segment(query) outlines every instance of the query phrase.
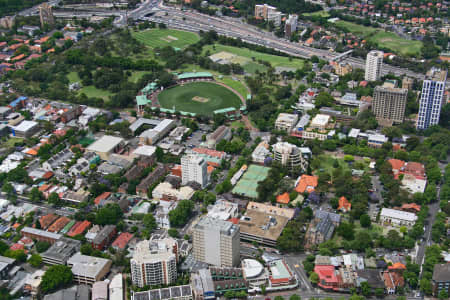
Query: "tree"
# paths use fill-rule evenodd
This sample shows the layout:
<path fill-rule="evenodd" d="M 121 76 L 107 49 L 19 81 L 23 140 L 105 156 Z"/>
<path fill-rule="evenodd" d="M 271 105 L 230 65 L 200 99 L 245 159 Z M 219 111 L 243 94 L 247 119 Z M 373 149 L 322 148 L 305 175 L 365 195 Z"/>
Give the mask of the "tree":
<path fill-rule="evenodd" d="M 384 295 L 384 290 L 382 288 L 379 288 L 375 289 L 375 296 L 378 298 L 382 298 Z"/>
<path fill-rule="evenodd" d="M 61 204 L 61 200 L 59 196 L 56 192 L 52 192 L 49 196 L 48 198 L 48 202 L 54 206 L 60 206 Z"/>
<path fill-rule="evenodd" d="M 92 245 L 89 243 L 85 243 L 81 245 L 80 250 L 81 254 L 90 256 L 91 254 L 92 256 L 93 250 Z"/>
<path fill-rule="evenodd" d="M 68 266 L 62 265 L 53 265 L 47 270 L 42 278 L 41 285 L 41 290 L 43 294 L 49 293 L 64 287 L 68 285 L 72 282 L 73 275 L 71 270 Z"/>
<path fill-rule="evenodd" d="M 319 281 L 319 275 L 317 273 L 313 272 L 312 272 L 309 277 L 309 281 L 310 280 L 312 284 L 316 285 Z"/>
<path fill-rule="evenodd" d="M 301 300 L 301 297 L 296 294 L 294 294 L 290 296 L 289 299 L 290 300 Z"/>
<path fill-rule="evenodd" d="M 349 241 L 354 239 L 354 234 L 355 234 L 354 230 L 354 226 L 352 224 L 344 222 L 342 222 L 337 229 L 337 231 L 338 235 L 342 236 L 344 239 L 349 240 Z"/>
<path fill-rule="evenodd" d="M 438 297 L 438 298 L 442 300 L 444 299 L 448 299 L 449 297 L 449 296 L 446 290 L 444 289 L 443 289 L 439 292 Z"/>
<path fill-rule="evenodd" d="M 181 200 L 176 208 L 169 212 L 169 221 L 171 226 L 180 227 L 186 224 L 191 216 L 192 212 L 194 208 L 194 202 L 190 200 Z"/>
<path fill-rule="evenodd" d="M 37 243 L 36 241 L 35 248 L 36 246 L 36 251 L 39 253 L 45 252 L 51 245 L 49 242 L 43 241 L 38 241 Z"/>
<path fill-rule="evenodd" d="M 368 282 L 365 281 L 361 283 L 361 293 L 365 296 L 369 296 L 371 293 L 371 289 L 368 283 Z"/>
<path fill-rule="evenodd" d="M 9 249 L 3 254 L 7 257 L 9 257 L 15 259 L 20 262 L 24 262 L 27 260 L 27 256 L 24 251 L 25 250 L 9 250 Z"/>
<path fill-rule="evenodd" d="M 432 293 L 432 285 L 429 279 L 425 278 L 422 278 L 420 281 L 420 290 L 426 294 L 427 295 L 431 295 Z"/>
<path fill-rule="evenodd" d="M 108 204 L 104 207 L 101 208 L 97 213 L 95 219 L 95 223 L 101 225 L 113 224 L 117 224 L 120 220 L 122 217 L 123 213 L 121 209 L 117 203 L 111 203 L 113 204 Z"/>
<path fill-rule="evenodd" d="M 172 238 L 176 238 L 180 235 L 179 234 L 176 228 L 170 228 L 168 231 L 169 236 L 174 237 Z"/>
<path fill-rule="evenodd" d="M 370 217 L 366 214 L 362 214 L 360 217 L 360 222 L 361 226 L 367 228 L 371 226 L 371 222 Z"/>
<path fill-rule="evenodd" d="M 37 187 L 33 187 L 30 192 L 30 194 L 29 196 L 31 201 L 34 202 L 39 202 L 44 198 L 43 194 Z"/>
<path fill-rule="evenodd" d="M 157 224 L 155 219 L 153 215 L 151 214 L 146 214 L 143 219 L 142 221 L 144 225 L 149 232 L 153 232 L 157 227 Z"/>
<path fill-rule="evenodd" d="M 28 263 L 32 266 L 36 268 L 40 267 L 42 264 L 42 257 L 38 254 L 33 254 L 28 261 Z"/>

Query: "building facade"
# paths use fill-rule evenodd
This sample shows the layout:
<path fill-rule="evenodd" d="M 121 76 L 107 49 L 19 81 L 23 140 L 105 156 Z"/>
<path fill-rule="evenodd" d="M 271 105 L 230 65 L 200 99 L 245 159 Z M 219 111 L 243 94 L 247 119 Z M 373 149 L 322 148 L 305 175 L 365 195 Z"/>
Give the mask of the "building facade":
<path fill-rule="evenodd" d="M 380 79 L 382 72 L 382 66 L 384 53 L 381 51 L 380 51 L 375 50 L 371 51 L 367 54 L 365 70 L 365 80 L 368 81 L 376 81 Z"/>
<path fill-rule="evenodd" d="M 278 162 L 282 165 L 288 167 L 289 169 L 300 168 L 304 171 L 306 171 L 308 164 L 306 160 L 304 159 L 300 150 L 297 146 L 286 142 L 279 142 L 273 145 L 274 160 Z"/>
<path fill-rule="evenodd" d="M 407 101 L 408 93 L 407 89 L 394 88 L 390 88 L 382 86 L 377 86 L 374 90 L 374 95 L 372 105 L 372 111 L 375 115 L 378 120 L 386 120 L 391 121 L 397 123 L 402 123 L 404 119 L 405 110 Z"/>
<path fill-rule="evenodd" d="M 139 287 L 143 287 L 147 285 L 168 285 L 175 282 L 177 278 L 177 271 L 178 249 L 176 240 L 172 238 L 165 238 L 167 239 L 153 241 L 147 240 L 142 241 L 136 245 L 136 249 L 132 258 L 130 261 L 132 280 L 133 284 Z"/>
<path fill-rule="evenodd" d="M 230 222 L 229 222 L 208 217 L 204 217 L 193 227 L 193 248 L 194 258 L 199 261 L 217 266 L 226 267 L 230 267 L 237 266 L 240 261 L 240 232 L 239 227 Z"/>
<path fill-rule="evenodd" d="M 447 71 L 434 68 L 427 72 L 426 78 L 423 82 L 422 92 L 421 94 L 418 118 L 416 128 L 422 130 L 429 128 L 430 126 L 438 124 L 441 110 L 444 100 L 444 96 L 447 73 Z"/>
<path fill-rule="evenodd" d="M 208 182 L 207 167 L 207 163 L 203 157 L 193 154 L 189 154 L 181 157 L 182 175 L 182 184 L 185 185 L 189 182 L 196 182 L 200 184 L 203 189 L 206 186 Z"/>

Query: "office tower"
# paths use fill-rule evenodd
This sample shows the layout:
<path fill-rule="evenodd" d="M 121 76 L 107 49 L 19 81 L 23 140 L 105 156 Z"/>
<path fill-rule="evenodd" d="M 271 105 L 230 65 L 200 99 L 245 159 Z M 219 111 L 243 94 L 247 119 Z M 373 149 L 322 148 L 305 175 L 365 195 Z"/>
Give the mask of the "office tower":
<path fill-rule="evenodd" d="M 382 120 L 390 122 L 398 123 L 402 123 L 404 119 L 404 115 L 407 101 L 408 93 L 408 89 L 388 87 L 384 85 L 382 86 L 377 86 L 374 90 L 372 105 L 372 111 L 375 115 L 378 120 Z"/>
<path fill-rule="evenodd" d="M 193 248 L 194 258 L 199 261 L 213 265 L 223 267 L 233 267 L 239 265 L 240 259 L 240 231 L 238 226 L 230 222 L 211 218 L 204 215 L 200 220 L 193 228 Z"/>
<path fill-rule="evenodd" d="M 444 101 L 445 83 L 446 83 L 447 71 L 436 68 L 432 68 L 426 75 L 425 79 L 423 82 L 422 92 L 421 94 L 418 118 L 416 125 L 417 129 L 426 129 L 431 126 L 438 124 L 441 110 Z"/>
<path fill-rule="evenodd" d="M 383 55 L 384 55 L 383 51 L 382 51 L 372 50 L 374 51 L 370 51 L 367 55 L 366 61 L 365 76 L 365 80 L 370 81 L 376 81 L 381 77 L 382 71 Z"/>
<path fill-rule="evenodd" d="M 177 277 L 177 270 L 178 248 L 176 240 L 172 238 L 167 238 L 160 240 L 145 240 L 140 242 L 136 245 L 136 249 L 130 262 L 132 279 L 133 284 L 139 287 L 143 287 L 149 285 L 168 285 L 175 282 Z"/>
<path fill-rule="evenodd" d="M 189 154 L 181 157 L 182 177 L 182 184 L 185 185 L 189 182 L 195 182 L 201 185 L 202 189 L 206 186 L 208 182 L 207 171 L 207 163 L 204 158 L 198 155 L 193 154 Z"/>

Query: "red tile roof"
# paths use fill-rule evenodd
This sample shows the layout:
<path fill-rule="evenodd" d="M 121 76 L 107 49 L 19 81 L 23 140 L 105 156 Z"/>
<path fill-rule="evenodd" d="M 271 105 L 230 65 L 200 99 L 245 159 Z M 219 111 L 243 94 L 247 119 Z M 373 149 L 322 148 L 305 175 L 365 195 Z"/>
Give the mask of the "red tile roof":
<path fill-rule="evenodd" d="M 318 176 L 312 176 L 304 174 L 303 174 L 300 179 L 295 189 L 298 193 L 304 193 L 305 191 L 310 192 L 314 191 L 318 184 Z"/>
<path fill-rule="evenodd" d="M 401 160 L 395 159 L 389 159 L 388 161 L 391 165 L 393 170 L 400 170 L 405 164 L 405 162 Z"/>
<path fill-rule="evenodd" d="M 15 243 L 11 245 L 10 250 L 14 251 L 19 250 L 24 250 L 24 245 L 19 243 Z"/>
<path fill-rule="evenodd" d="M 286 192 L 282 194 L 277 196 L 276 198 L 276 202 L 279 203 L 284 204 L 288 204 L 290 200 L 289 194 Z"/>
<path fill-rule="evenodd" d="M 58 232 L 64 228 L 70 221 L 70 219 L 64 216 L 62 217 L 61 217 L 52 224 L 48 229 L 48 231 L 53 232 Z"/>
<path fill-rule="evenodd" d="M 338 284 L 339 281 L 335 273 L 335 267 L 331 265 L 316 265 L 314 268 L 314 272 L 318 274 L 319 278 L 319 283 L 317 284 L 321 287 L 325 288 L 329 288 Z"/>
<path fill-rule="evenodd" d="M 396 263 L 391 266 L 388 266 L 388 269 L 393 270 L 406 270 L 406 266 L 403 264 L 399 262 Z"/>
<path fill-rule="evenodd" d="M 39 219 L 40 225 L 42 229 L 47 229 L 52 223 L 58 219 L 58 216 L 53 214 L 48 214 L 44 216 L 43 216 Z"/>
<path fill-rule="evenodd" d="M 197 147 L 192 149 L 192 151 L 193 151 L 200 154 L 205 154 L 209 156 L 215 157 L 220 159 L 221 158 L 225 157 L 226 153 L 222 151 L 212 150 L 213 149 L 201 148 Z"/>
<path fill-rule="evenodd" d="M 91 222 L 84 220 L 86 221 L 81 222 L 77 222 L 69 231 L 67 234 L 68 236 L 73 237 L 77 235 L 82 234 L 90 227 L 91 223 Z"/>
<path fill-rule="evenodd" d="M 418 211 L 416 212 L 420 212 L 421 208 L 421 206 L 415 203 L 406 203 L 401 206 L 402 211 L 403 210 L 410 210 L 412 209 Z"/>
<path fill-rule="evenodd" d="M 238 223 L 239 225 L 239 219 L 237 218 L 230 218 L 228 221 L 232 223 L 237 225 Z"/>
<path fill-rule="evenodd" d="M 120 234 L 112 244 L 113 247 L 116 247 L 120 249 L 125 249 L 126 246 L 133 237 L 133 234 L 126 232 L 124 232 Z"/>
<path fill-rule="evenodd" d="M 105 192 L 103 193 L 97 197 L 96 197 L 94 201 L 95 205 L 99 205 L 101 201 L 107 199 L 111 194 L 111 192 Z"/>
<path fill-rule="evenodd" d="M 339 205 L 338 210 L 342 210 L 346 212 L 350 211 L 351 209 L 351 203 L 346 199 L 347 198 L 343 196 L 339 198 Z"/>

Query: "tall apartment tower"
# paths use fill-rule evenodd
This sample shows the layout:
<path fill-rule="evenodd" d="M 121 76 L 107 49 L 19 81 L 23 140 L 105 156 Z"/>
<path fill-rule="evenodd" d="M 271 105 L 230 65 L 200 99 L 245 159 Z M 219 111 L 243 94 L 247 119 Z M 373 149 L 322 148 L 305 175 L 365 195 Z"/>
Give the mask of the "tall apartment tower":
<path fill-rule="evenodd" d="M 39 11 L 41 27 L 43 27 L 45 24 L 54 25 L 55 22 L 52 9 L 52 6 L 47 4 L 48 3 L 44 3 L 39 6 Z"/>
<path fill-rule="evenodd" d="M 381 73 L 382 69 L 383 58 L 384 54 L 383 51 L 372 50 L 367 54 L 365 72 L 365 80 L 368 81 L 376 81 L 381 78 L 382 71 Z"/>
<path fill-rule="evenodd" d="M 402 123 L 404 120 L 404 115 L 407 101 L 408 93 L 408 89 L 388 87 L 384 85 L 382 86 L 377 86 L 374 90 L 372 105 L 372 112 L 376 115 L 377 120 L 381 121 L 385 121 L 393 123 Z"/>
<path fill-rule="evenodd" d="M 416 127 L 418 129 L 424 130 L 433 125 L 438 124 L 441 110 L 444 101 L 445 83 L 446 83 L 447 71 L 436 68 L 432 68 L 431 70 L 427 72 L 425 79 L 423 83 L 418 116 Z"/>
<path fill-rule="evenodd" d="M 208 181 L 207 170 L 207 162 L 201 157 L 197 155 L 193 154 L 189 154 L 181 157 L 182 177 L 182 184 L 184 185 L 191 181 L 199 183 L 203 189 L 207 185 Z"/>
<path fill-rule="evenodd" d="M 306 159 L 304 159 L 300 150 L 297 146 L 286 142 L 278 142 L 272 146 L 274 154 L 274 160 L 278 162 L 282 165 L 288 168 L 289 170 L 300 167 L 304 173 L 308 167 L 308 163 Z"/>
<path fill-rule="evenodd" d="M 290 37 L 297 29 L 298 20 L 298 16 L 296 15 L 289 15 L 289 17 L 286 21 L 285 26 L 285 33 L 286 37 Z"/>
<path fill-rule="evenodd" d="M 194 258 L 199 261 L 213 265 L 223 267 L 234 267 L 240 264 L 240 230 L 238 226 L 230 222 L 211 218 L 205 216 L 201 218 L 199 222 L 193 227 L 193 248 Z"/>
<path fill-rule="evenodd" d="M 176 240 L 172 238 L 168 238 L 154 241 L 146 240 L 140 242 L 136 245 L 136 249 L 132 258 L 130 261 L 132 280 L 133 284 L 139 287 L 143 287 L 149 285 L 167 285 L 175 282 L 177 278 L 177 271 L 178 249 Z"/>

